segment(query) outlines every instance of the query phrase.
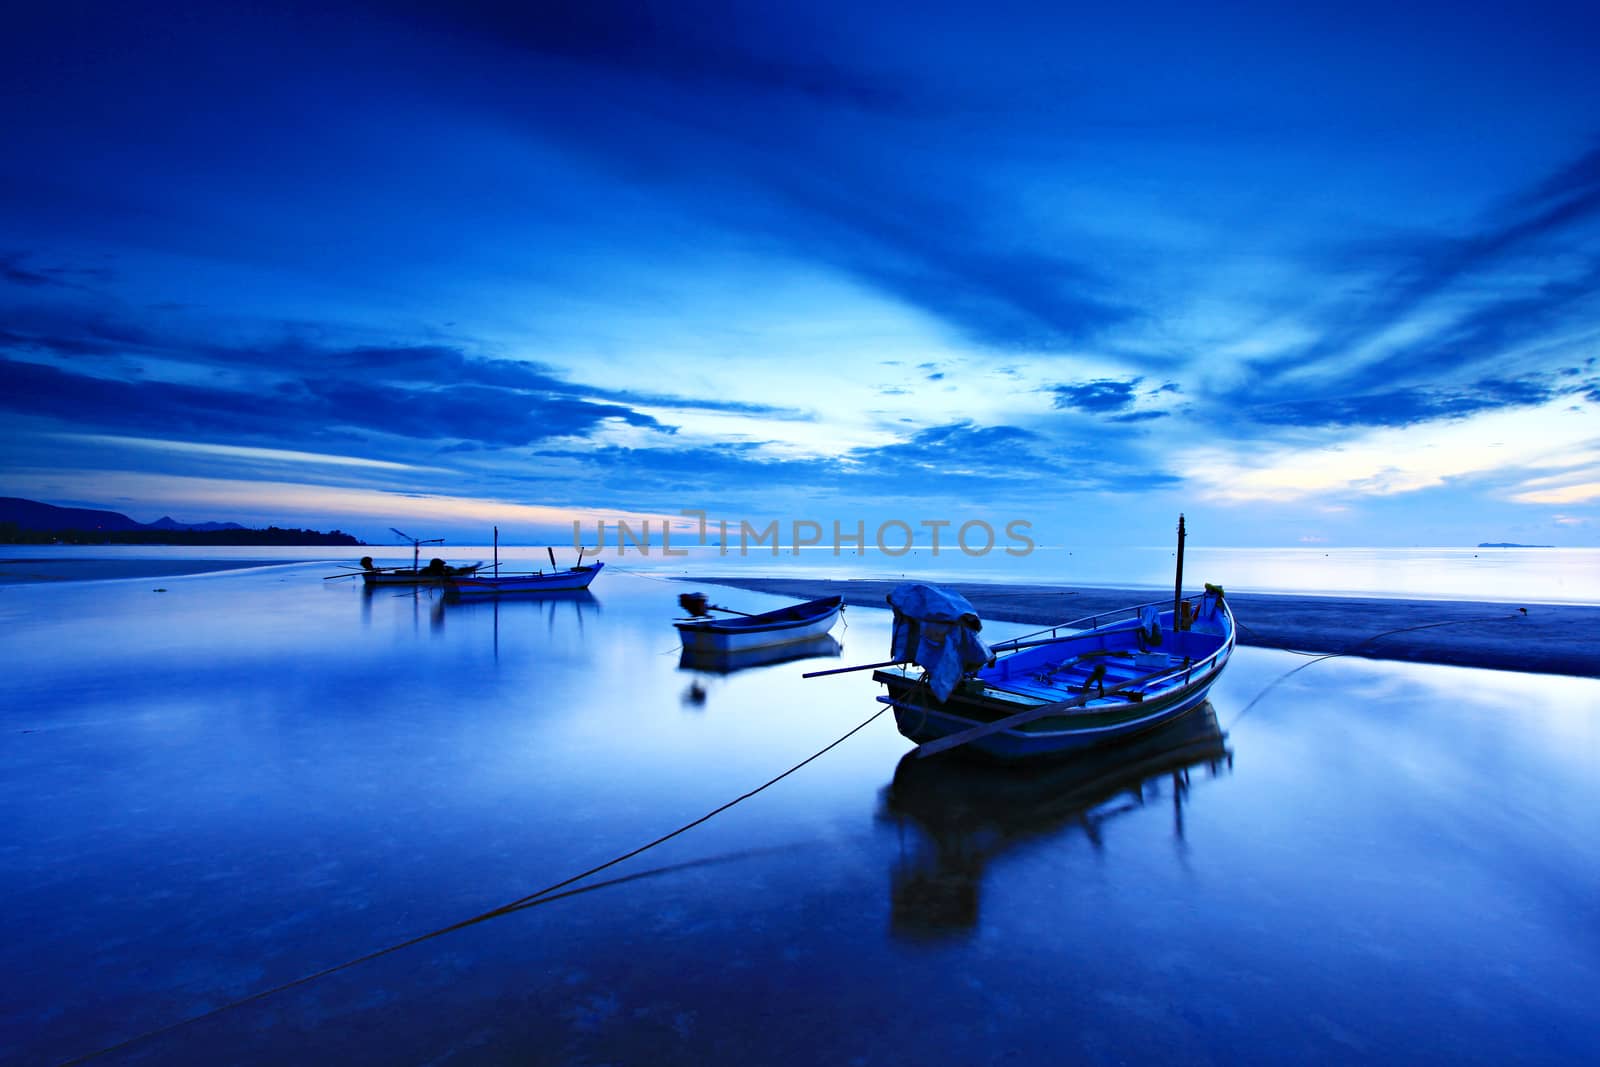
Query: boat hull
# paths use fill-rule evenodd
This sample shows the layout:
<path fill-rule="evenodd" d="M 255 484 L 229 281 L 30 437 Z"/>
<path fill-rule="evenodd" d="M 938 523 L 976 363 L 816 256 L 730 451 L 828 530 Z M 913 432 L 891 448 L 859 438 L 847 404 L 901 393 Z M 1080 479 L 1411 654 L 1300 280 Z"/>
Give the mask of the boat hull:
<path fill-rule="evenodd" d="M 450 580 L 448 584 L 451 593 L 464 597 L 472 597 L 586 590 L 604 566 L 602 561 L 590 565 L 562 571 L 541 574 L 496 576 L 490 575 L 476 575 Z"/>
<path fill-rule="evenodd" d="M 1140 649 L 1135 628 L 1121 624 L 1060 639 L 1058 652 L 1046 647 L 1004 657 L 962 682 L 943 703 L 935 699 L 916 668 L 900 667 L 874 672 L 889 692 L 879 700 L 892 705 L 900 733 L 921 745 L 1020 715 L 1024 721 L 974 737 L 956 750 L 979 758 L 1010 763 L 1063 758 L 1102 745 L 1124 741 L 1164 726 L 1202 704 L 1228 661 L 1235 639 L 1232 615 L 1223 605 L 1212 629 L 1170 633 L 1169 642 L 1179 654 L 1153 654 Z M 1057 713 L 1028 718 L 1030 711 L 1063 705 Z M 1097 665 L 1099 678 L 1085 682 L 1085 672 Z M 1170 611 L 1161 620 L 1170 628 Z"/>
<path fill-rule="evenodd" d="M 773 612 L 731 620 L 684 621 L 675 623 L 684 651 L 698 655 L 723 655 L 802 642 L 827 634 L 836 622 L 842 606 L 842 598 L 832 597 Z"/>
<path fill-rule="evenodd" d="M 1166 725 L 1204 703 L 1218 672 L 1165 700 L 1120 707 L 1112 711 L 1046 718 L 1012 730 L 1002 730 L 968 743 L 961 750 L 994 760 L 1013 762 L 1066 757 L 1102 745 L 1123 741 Z M 914 682 L 897 692 L 891 685 L 889 699 L 893 701 L 897 727 L 904 736 L 920 744 L 976 727 L 997 717 L 984 702 L 963 700 L 955 696 L 941 706 L 930 697 L 918 698 Z"/>

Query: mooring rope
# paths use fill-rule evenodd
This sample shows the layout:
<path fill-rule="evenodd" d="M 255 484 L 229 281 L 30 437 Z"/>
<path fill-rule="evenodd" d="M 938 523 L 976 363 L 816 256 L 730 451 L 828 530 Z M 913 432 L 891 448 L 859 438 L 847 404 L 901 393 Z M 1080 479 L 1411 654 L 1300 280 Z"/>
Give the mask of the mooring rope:
<path fill-rule="evenodd" d="M 1239 711 L 1229 723 L 1228 730 L 1232 729 L 1242 717 L 1274 689 L 1293 675 L 1323 660 L 1354 655 L 1366 646 L 1385 637 L 1407 632 L 1470 623 L 1511 620 L 1526 616 L 1526 609 L 1520 607 L 1516 613 L 1492 616 L 1479 616 L 1428 623 L 1392 629 L 1369 636 L 1339 651 L 1320 653 L 1288 648 L 1275 649 L 1297 655 L 1312 657 L 1306 662 L 1286 672 L 1268 684 Z M 1249 632 L 1249 628 L 1235 619 L 1235 625 L 1241 630 Z M 1256 646 L 1270 648 L 1274 646 Z"/>
<path fill-rule="evenodd" d="M 578 882 L 633 858 L 692 829 L 776 784 L 832 750 L 879 718 L 889 707 L 884 706 L 842 735 L 811 755 L 763 783 L 685 824 L 621 855 L 512 901 L 469 918 L 415 936 L 235 1000 L 209 1010 L 141 1033 L 100 1049 L 61 1062 L 60 1067 L 70 1067 L 258 1001 L 444 935 L 496 918 L 584 891 L 557 892 Z M 631 879 L 616 879 L 619 883 Z"/>

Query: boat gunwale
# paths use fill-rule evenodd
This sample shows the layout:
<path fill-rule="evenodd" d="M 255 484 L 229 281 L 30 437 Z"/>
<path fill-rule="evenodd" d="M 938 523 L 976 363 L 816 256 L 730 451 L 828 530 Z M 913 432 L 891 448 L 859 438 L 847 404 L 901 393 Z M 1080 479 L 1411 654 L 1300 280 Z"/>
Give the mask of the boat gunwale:
<path fill-rule="evenodd" d="M 1000 653 L 1013 653 L 1027 648 L 1067 642 L 1083 637 L 1134 628 L 1138 621 L 1138 613 L 1144 608 L 1152 606 L 1163 607 L 1174 602 L 1171 598 L 1163 598 L 1083 616 L 998 642 L 991 646 L 991 650 Z M 1198 603 L 1208 592 L 1187 594 L 1179 599 L 1185 602 L 1193 601 Z M 1226 609 L 1231 623 L 1233 615 L 1224 595 L 1219 598 L 1219 604 Z M 1049 638 L 1032 642 L 1043 634 L 1051 634 Z M 1072 630 L 1072 633 L 1057 635 L 1060 630 Z"/>

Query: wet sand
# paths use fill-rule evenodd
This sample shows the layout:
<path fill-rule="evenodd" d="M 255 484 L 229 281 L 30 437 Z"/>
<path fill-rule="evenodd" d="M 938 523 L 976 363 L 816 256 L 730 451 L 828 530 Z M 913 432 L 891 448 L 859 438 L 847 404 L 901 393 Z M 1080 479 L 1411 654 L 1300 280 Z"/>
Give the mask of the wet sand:
<path fill-rule="evenodd" d="M 1227 594 L 1240 628 L 1240 645 L 1362 656 L 1368 658 L 1600 678 L 1600 606 L 1524 605 L 1479 602 L 1402 600 L 1255 594 Z M 983 618 L 1041 625 L 1057 624 L 1159 598 L 1159 591 L 953 582 L 947 586 L 964 594 Z M 899 583 L 891 581 L 718 577 L 682 580 L 726 586 L 802 599 L 841 595 L 848 604 L 884 607 L 886 595 Z"/>
<path fill-rule="evenodd" d="M 203 560 L 185 559 L 164 560 L 142 559 L 136 560 L 77 558 L 46 559 L 38 558 L 20 559 L 0 558 L 0 585 L 139 578 L 174 577 L 284 564 L 283 560 Z"/>

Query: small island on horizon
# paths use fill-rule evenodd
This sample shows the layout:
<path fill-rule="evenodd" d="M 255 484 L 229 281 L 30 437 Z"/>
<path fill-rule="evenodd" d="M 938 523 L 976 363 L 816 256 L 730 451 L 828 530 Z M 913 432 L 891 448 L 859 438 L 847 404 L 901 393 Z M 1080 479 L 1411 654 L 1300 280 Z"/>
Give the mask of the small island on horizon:
<path fill-rule="evenodd" d="M 1495 543 L 1480 543 L 1475 547 L 1482 548 L 1552 548 L 1555 546 L 1547 545 L 1534 545 L 1504 542 L 1497 542 Z"/>
<path fill-rule="evenodd" d="M 250 528 L 234 522 L 183 523 L 166 516 L 151 523 L 140 523 L 122 513 L 104 510 L 60 507 L 22 498 L 0 497 L 0 544 L 107 544 L 217 546 L 293 546 L 316 545 L 365 546 L 365 542 L 339 530 L 328 532 L 296 528 Z"/>

